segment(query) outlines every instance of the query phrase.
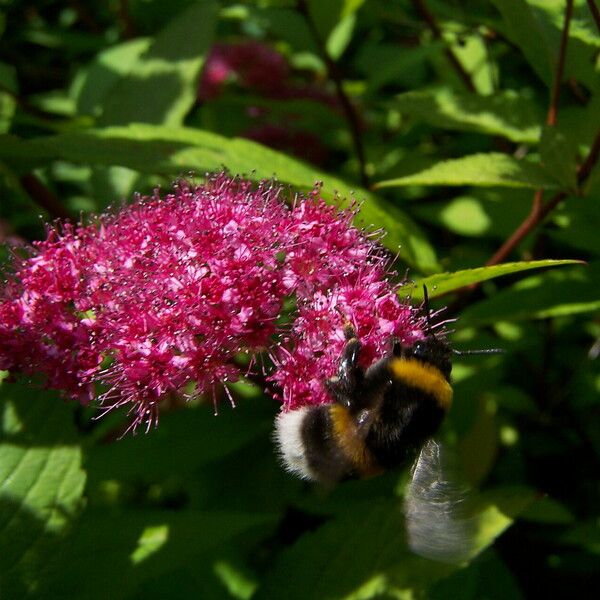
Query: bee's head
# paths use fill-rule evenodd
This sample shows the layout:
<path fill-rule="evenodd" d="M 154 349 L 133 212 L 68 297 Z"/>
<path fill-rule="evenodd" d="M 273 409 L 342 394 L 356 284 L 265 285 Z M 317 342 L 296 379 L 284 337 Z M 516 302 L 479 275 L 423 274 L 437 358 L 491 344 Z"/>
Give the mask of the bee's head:
<path fill-rule="evenodd" d="M 432 335 L 416 342 L 411 346 L 404 350 L 405 356 L 414 358 L 426 363 L 430 364 L 440 370 L 447 380 L 449 380 L 452 367 L 451 360 L 452 350 L 446 341 Z"/>

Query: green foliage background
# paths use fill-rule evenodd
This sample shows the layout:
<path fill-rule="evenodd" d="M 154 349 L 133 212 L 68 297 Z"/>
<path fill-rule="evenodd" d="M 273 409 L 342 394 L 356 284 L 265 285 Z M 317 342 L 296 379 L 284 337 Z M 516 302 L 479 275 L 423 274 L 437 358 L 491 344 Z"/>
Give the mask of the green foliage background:
<path fill-rule="evenodd" d="M 599 24 L 593 17 L 594 0 L 574 1 L 558 101 L 550 101 L 558 67 L 567 0 L 420 1 L 398 0 L 262 0 L 231 2 L 178 0 L 0 1 L 0 241 L 41 238 L 47 219 L 103 210 L 138 191 L 144 194 L 178 176 L 226 168 L 256 179 L 273 176 L 302 190 L 322 179 L 325 197 L 363 200 L 362 223 L 386 230 L 385 244 L 411 269 L 410 276 L 460 315 L 452 341 L 457 349 L 502 346 L 505 354 L 455 360 L 456 401 L 444 433 L 472 484 L 478 488 L 478 553 L 468 565 L 442 565 L 415 556 L 406 548 L 401 502 L 403 474 L 396 473 L 323 491 L 301 483 L 281 472 L 269 435 L 277 406 L 252 385 L 232 385 L 238 408 L 223 403 L 216 418 L 209 403 L 164 412 L 158 430 L 117 441 L 124 414 L 93 420 L 94 411 L 63 402 L 55 393 L 24 382 L 0 382 L 0 597 L 5 598 L 378 598 L 510 598 L 591 594 L 600 572 L 600 375 L 597 356 L 600 352 L 600 170 L 595 164 L 600 123 Z M 286 55 L 298 80 L 312 82 L 335 96 L 335 77 L 353 104 L 366 157 L 362 170 L 347 113 L 315 101 L 268 98 L 233 82 L 213 101 L 198 101 L 198 77 L 212 43 L 262 40 Z M 251 124 L 255 106 L 272 123 L 317 135 L 327 152 L 320 167 L 239 137 Z M 530 213 L 535 189 L 563 201 L 505 256 L 515 264 L 481 268 Z M 556 125 L 546 123 L 550 105 L 557 107 Z M 561 267 L 514 275 L 536 266 Z M 550 262 L 585 260 L 588 266 Z M 480 283 L 470 294 L 462 286 Z"/>

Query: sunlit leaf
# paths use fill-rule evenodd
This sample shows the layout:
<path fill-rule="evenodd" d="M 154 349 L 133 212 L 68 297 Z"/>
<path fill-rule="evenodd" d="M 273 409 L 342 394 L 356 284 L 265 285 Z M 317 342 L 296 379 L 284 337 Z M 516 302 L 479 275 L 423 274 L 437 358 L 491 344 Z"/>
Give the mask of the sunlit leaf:
<path fill-rule="evenodd" d="M 589 267 L 551 273 L 542 276 L 538 275 L 526 279 L 508 289 L 500 291 L 493 296 L 466 309 L 461 316 L 461 322 L 467 325 L 489 323 L 505 320 L 539 319 L 597 311 L 600 307 L 598 292 L 600 281 L 600 263 L 594 262 Z"/>
<path fill-rule="evenodd" d="M 377 182 L 374 188 L 399 187 L 412 185 L 437 186 L 462 186 L 466 185 L 481 186 L 495 186 L 538 189 L 536 188 L 552 189 L 557 187 L 557 182 L 543 171 L 539 166 L 498 153 L 472 155 L 456 159 L 442 161 L 420 170 L 394 179 Z"/>
<path fill-rule="evenodd" d="M 393 103 L 402 113 L 437 127 L 465 131 L 474 131 L 490 135 L 499 135 L 516 142 L 537 143 L 541 132 L 540 124 L 543 120 L 544 114 L 533 101 L 511 91 L 487 96 L 455 92 L 446 88 L 441 89 L 418 92 L 407 92 L 396 97 Z"/>
<path fill-rule="evenodd" d="M 178 15 L 159 33 L 145 52 L 137 56 L 127 73 L 117 81 L 105 98 L 101 120 L 104 125 L 127 124 L 131 122 L 142 122 L 171 125 L 181 125 L 184 117 L 196 100 L 197 94 L 197 80 L 205 55 L 211 44 L 216 20 L 217 4 L 209 0 L 193 4 Z"/>
<path fill-rule="evenodd" d="M 546 268 L 565 265 L 582 264 L 579 260 L 541 260 L 539 261 L 528 261 L 508 263 L 493 266 L 468 269 L 451 273 L 439 273 L 417 281 L 409 287 L 402 287 L 402 293 L 409 293 L 414 300 L 423 300 L 423 286 L 426 286 L 429 298 L 433 298 L 460 288 L 506 275 L 533 269 Z"/>
<path fill-rule="evenodd" d="M 319 181 L 323 182 L 322 194 L 340 205 L 349 205 L 355 199 L 363 202 L 360 217 L 361 223 L 368 227 L 383 228 L 386 232 L 385 245 L 402 256 L 408 263 L 416 265 L 426 273 L 437 269 L 434 252 L 418 226 L 401 210 L 384 202 L 380 197 L 325 173 L 310 165 L 251 141 L 238 138 L 228 139 L 213 133 L 193 129 L 136 124 L 125 127 L 116 127 L 63 134 L 23 142 L 8 136 L 0 137 L 0 158 L 5 158 L 13 163 L 40 164 L 57 159 L 94 165 L 121 165 L 144 173 L 159 174 L 174 177 L 192 172 L 198 175 L 226 167 L 233 173 L 246 175 L 254 179 L 277 177 L 281 181 L 308 191 Z"/>
<path fill-rule="evenodd" d="M 72 411 L 54 394 L 4 382 L 0 384 L 1 435 L 0 440 L 0 566 L 2 591 L 8 596 L 17 597 L 36 589 L 38 573 L 48 554 L 61 544 L 61 535 L 82 506 L 82 494 L 85 481 L 85 473 L 82 468 L 82 452 L 72 426 Z"/>

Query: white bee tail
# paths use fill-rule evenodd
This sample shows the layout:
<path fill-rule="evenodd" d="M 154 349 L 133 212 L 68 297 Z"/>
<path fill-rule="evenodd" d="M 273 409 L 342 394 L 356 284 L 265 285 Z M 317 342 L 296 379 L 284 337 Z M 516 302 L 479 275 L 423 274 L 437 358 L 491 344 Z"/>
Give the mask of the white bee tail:
<path fill-rule="evenodd" d="M 448 478 L 448 470 L 442 446 L 433 440 L 429 440 L 422 449 L 413 467 L 411 479 L 406 491 L 404 508 L 405 508 L 408 543 L 413 552 L 428 559 L 449 563 L 461 563 L 468 559 L 473 549 L 475 519 L 467 514 L 466 502 L 468 495 L 467 489 Z"/>

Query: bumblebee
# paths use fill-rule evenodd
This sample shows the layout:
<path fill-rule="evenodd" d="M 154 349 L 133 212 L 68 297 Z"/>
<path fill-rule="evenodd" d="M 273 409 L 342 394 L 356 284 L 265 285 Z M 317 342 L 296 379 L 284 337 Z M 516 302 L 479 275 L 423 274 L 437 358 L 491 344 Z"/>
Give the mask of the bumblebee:
<path fill-rule="evenodd" d="M 429 331 L 428 336 L 408 347 L 394 339 L 388 354 L 365 370 L 360 365 L 361 344 L 352 326 L 345 326 L 346 342 L 340 358 L 337 374 L 324 382 L 332 403 L 324 405 L 304 407 L 279 414 L 275 424 L 275 438 L 285 469 L 304 479 L 330 485 L 345 479 L 369 477 L 393 468 L 412 465 L 410 481 L 405 493 L 404 504 L 409 545 L 414 552 L 431 559 L 447 562 L 460 562 L 469 556 L 472 522 L 461 513 L 467 492 L 447 479 L 447 466 L 442 446 L 432 439 L 440 427 L 452 403 L 453 392 L 450 381 L 452 350 L 447 342 Z"/>
<path fill-rule="evenodd" d="M 388 354 L 365 370 L 360 365 L 361 344 L 353 328 L 349 325 L 345 329 L 346 342 L 340 360 L 337 375 L 324 382 L 333 403 L 281 413 L 276 419 L 275 436 L 285 468 L 304 479 L 330 484 L 352 477 L 368 477 L 392 468 L 403 466 L 414 461 L 426 441 L 436 433 L 452 403 L 452 388 L 450 384 L 451 362 L 451 349 L 445 341 L 432 335 L 408 347 L 395 340 Z"/>

